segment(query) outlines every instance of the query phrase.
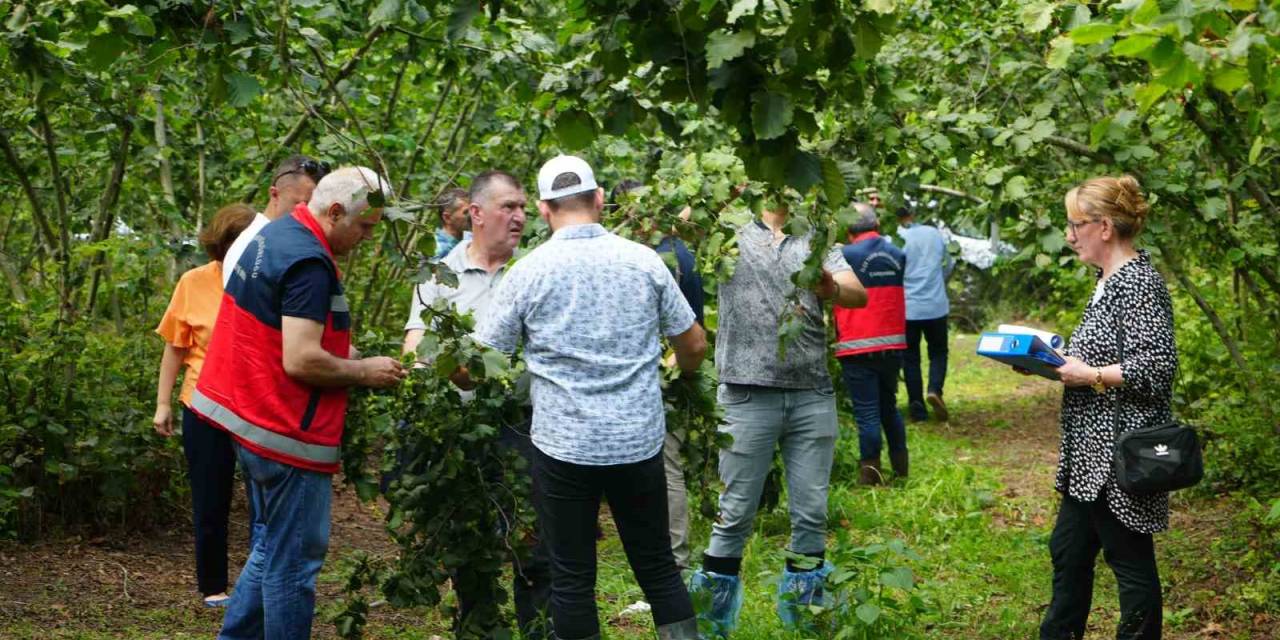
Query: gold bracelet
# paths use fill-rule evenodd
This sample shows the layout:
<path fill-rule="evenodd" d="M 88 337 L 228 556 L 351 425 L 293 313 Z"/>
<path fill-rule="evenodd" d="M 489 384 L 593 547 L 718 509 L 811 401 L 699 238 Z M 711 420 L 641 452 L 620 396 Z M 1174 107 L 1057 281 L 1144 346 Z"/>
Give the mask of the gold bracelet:
<path fill-rule="evenodd" d="M 1106 391 L 1106 387 L 1104 383 L 1101 368 L 1095 367 L 1096 376 L 1095 377 L 1095 381 L 1090 385 L 1097 394 L 1104 394 Z"/>

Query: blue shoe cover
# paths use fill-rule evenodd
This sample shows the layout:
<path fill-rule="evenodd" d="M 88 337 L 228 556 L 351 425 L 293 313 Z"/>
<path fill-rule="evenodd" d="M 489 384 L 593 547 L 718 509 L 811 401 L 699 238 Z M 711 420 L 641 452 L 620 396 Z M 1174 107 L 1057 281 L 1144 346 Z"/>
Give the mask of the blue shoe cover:
<path fill-rule="evenodd" d="M 743 590 L 739 576 L 718 574 L 699 570 L 694 572 L 690 580 L 689 589 L 701 628 L 707 628 L 703 621 L 710 622 L 711 638 L 727 638 L 736 625 L 743 602 Z M 701 632 L 699 637 L 706 637 Z"/>
<path fill-rule="evenodd" d="M 827 577 L 835 569 L 831 563 L 824 563 L 822 567 L 813 571 L 793 572 L 785 568 L 778 589 L 777 612 L 785 629 L 792 630 L 799 628 L 803 610 L 811 605 L 825 606 L 824 584 Z"/>

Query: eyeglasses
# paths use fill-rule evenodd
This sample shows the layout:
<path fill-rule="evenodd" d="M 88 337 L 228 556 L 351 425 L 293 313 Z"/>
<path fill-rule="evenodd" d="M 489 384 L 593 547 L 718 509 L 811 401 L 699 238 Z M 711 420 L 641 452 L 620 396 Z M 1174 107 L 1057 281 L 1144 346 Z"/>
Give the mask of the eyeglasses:
<path fill-rule="evenodd" d="M 1078 230 L 1079 228 L 1096 222 L 1100 222 L 1100 220 L 1089 220 L 1081 222 L 1071 221 L 1073 220 L 1067 219 L 1067 225 L 1068 229 L 1074 234 L 1078 234 Z"/>
<path fill-rule="evenodd" d="M 294 174 L 305 174 L 317 183 L 330 171 L 330 166 L 326 163 L 310 159 L 300 162 L 297 168 L 287 170 L 277 174 L 273 179 L 272 186 L 275 186 L 279 179 L 287 175 Z"/>

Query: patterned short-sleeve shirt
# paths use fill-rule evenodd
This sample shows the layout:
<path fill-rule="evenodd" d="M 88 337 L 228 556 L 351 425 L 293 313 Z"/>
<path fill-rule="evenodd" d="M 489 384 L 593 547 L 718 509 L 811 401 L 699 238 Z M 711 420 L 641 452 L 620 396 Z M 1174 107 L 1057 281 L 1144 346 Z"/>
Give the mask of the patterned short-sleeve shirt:
<path fill-rule="evenodd" d="M 532 442 L 543 452 L 556 460 L 583 465 L 612 465 L 639 462 L 660 453 L 665 433 L 664 409 L 659 382 L 660 337 L 681 334 L 694 324 L 694 315 L 665 264 L 653 249 L 611 234 L 598 224 L 564 227 L 508 270 L 474 336 L 481 343 L 511 354 L 523 338 L 525 363 L 533 378 Z"/>
<path fill-rule="evenodd" d="M 1113 465 L 1115 433 L 1163 424 L 1171 418 L 1172 383 L 1178 366 L 1171 301 L 1163 279 L 1153 266 L 1146 251 L 1140 254 L 1097 285 L 1098 289 L 1067 344 L 1065 352 L 1096 368 L 1120 363 L 1124 384 L 1099 395 L 1089 387 L 1064 388 L 1060 425 L 1062 436 L 1056 489 L 1080 501 L 1091 502 L 1104 495 L 1109 508 L 1124 525 L 1137 533 L 1154 533 L 1168 528 L 1168 494 L 1139 495 L 1127 493 L 1117 486 Z"/>
<path fill-rule="evenodd" d="M 802 268 L 809 255 L 812 231 L 803 236 L 785 236 L 777 243 L 772 231 L 758 220 L 737 228 L 739 256 L 732 278 L 719 285 L 718 330 L 716 340 L 716 363 L 720 381 L 726 383 L 798 389 L 830 388 L 831 384 L 826 362 L 828 346 L 823 305 L 812 291 L 800 291 L 797 297 L 803 330 L 786 349 L 785 357 L 779 358 L 779 328 L 795 288 L 790 276 Z M 852 270 L 838 246 L 833 246 L 824 255 L 823 267 L 832 274 Z"/>

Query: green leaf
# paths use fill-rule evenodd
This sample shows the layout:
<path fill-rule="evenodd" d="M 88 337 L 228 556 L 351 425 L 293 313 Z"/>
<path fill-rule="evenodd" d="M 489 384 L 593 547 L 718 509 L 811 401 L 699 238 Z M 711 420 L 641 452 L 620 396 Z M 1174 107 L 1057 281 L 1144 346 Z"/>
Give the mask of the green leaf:
<path fill-rule="evenodd" d="M 1112 45 L 1111 52 L 1114 56 L 1129 57 L 1137 57 L 1154 47 L 1162 39 L 1158 36 L 1142 34 L 1137 34 L 1118 41 Z"/>
<path fill-rule="evenodd" d="M 146 37 L 153 37 L 155 33 L 155 25 L 149 16 L 141 11 L 135 5 L 129 4 L 116 9 L 106 12 L 105 16 L 111 18 L 119 18 L 125 21 L 131 34 Z"/>
<path fill-rule="evenodd" d="M 114 33 L 108 33 L 94 36 L 89 42 L 84 54 L 90 67 L 94 70 L 101 71 L 107 69 L 114 62 L 129 48 L 129 44 L 124 37 Z"/>
<path fill-rule="evenodd" d="M 873 625 L 880 616 L 880 609 L 876 606 L 870 603 L 864 603 L 855 608 L 855 613 L 858 619 L 868 626 Z"/>
<path fill-rule="evenodd" d="M 454 6 L 449 18 L 446 36 L 448 40 L 453 41 L 461 39 L 470 28 L 474 17 L 481 11 L 482 5 L 474 0 L 459 0 Z"/>
<path fill-rule="evenodd" d="M 1272 524 L 1280 522 L 1280 498 L 1273 500 L 1269 513 L 1265 518 L 1266 523 Z"/>
<path fill-rule="evenodd" d="M 864 7 L 869 10 L 881 14 L 890 14 L 895 10 L 896 0 L 864 0 Z"/>
<path fill-rule="evenodd" d="M 1137 88 L 1134 93 L 1134 97 L 1140 112 L 1144 113 L 1169 91 L 1167 86 L 1152 83 Z"/>
<path fill-rule="evenodd" d="M 1046 57 L 1046 66 L 1051 69 L 1064 69 L 1067 65 L 1076 44 L 1070 36 L 1058 36 L 1051 41 L 1050 45 L 1050 49 Z"/>
<path fill-rule="evenodd" d="M 1184 54 L 1179 52 L 1174 62 L 1155 75 L 1154 81 L 1173 90 L 1180 90 L 1189 85 L 1197 85 L 1202 81 L 1203 76 L 1198 66 Z"/>
<path fill-rule="evenodd" d="M 1025 198 L 1029 195 L 1028 190 L 1028 181 L 1026 177 L 1018 175 L 1011 178 L 1005 183 L 1004 192 L 1007 197 L 1013 199 L 1021 199 Z"/>
<path fill-rule="evenodd" d="M 840 170 L 837 162 L 830 158 L 824 158 L 821 164 L 823 189 L 828 205 L 834 207 L 843 205 L 847 197 L 847 191 L 843 175 Z"/>
<path fill-rule="evenodd" d="M 999 185 L 1003 180 L 1004 176 L 1002 168 L 991 168 L 984 174 L 983 179 L 984 184 L 991 186 Z"/>
<path fill-rule="evenodd" d="M 1039 142 L 1051 135 L 1056 131 L 1056 124 L 1051 120 L 1044 119 L 1036 121 L 1027 133 L 1033 142 Z"/>
<path fill-rule="evenodd" d="M 872 21 L 859 17 L 854 23 L 853 37 L 856 57 L 863 60 L 873 59 L 883 45 L 883 37 L 881 31 Z"/>
<path fill-rule="evenodd" d="M 1256 164 L 1264 147 L 1264 140 L 1262 136 L 1257 136 L 1253 142 L 1248 155 L 1248 163 L 1252 165 Z"/>
<path fill-rule="evenodd" d="M 730 9 L 726 18 L 726 23 L 732 24 L 737 22 L 738 19 L 747 14 L 754 13 L 759 5 L 759 0 L 736 0 Z"/>
<path fill-rule="evenodd" d="M 569 150 L 576 150 L 586 147 L 594 140 L 596 133 L 595 120 L 584 111 L 573 109 L 558 114 L 555 123 L 555 134 L 563 146 Z"/>
<path fill-rule="evenodd" d="M 403 9 L 402 0 L 381 0 L 369 15 L 369 22 L 373 25 L 389 24 L 397 21 L 399 18 Z"/>
<path fill-rule="evenodd" d="M 1047 268 L 1052 264 L 1053 260 L 1049 255 L 1042 253 L 1038 253 L 1035 257 L 1034 261 L 1037 266 L 1042 269 Z"/>
<path fill-rule="evenodd" d="M 228 102 L 231 106 L 239 108 L 249 105 L 261 92 L 262 88 L 254 76 L 241 72 L 236 72 L 224 75 L 228 90 Z"/>
<path fill-rule="evenodd" d="M 484 369 L 484 374 L 486 378 L 504 375 L 510 367 L 510 360 L 507 355 L 499 351 L 492 349 L 485 349 L 482 354 L 482 358 Z"/>
<path fill-rule="evenodd" d="M 793 118 L 793 106 L 789 97 L 785 95 L 766 91 L 758 91 L 753 96 L 752 111 L 751 109 L 753 129 L 757 138 L 761 140 L 767 140 L 779 137 L 785 133 Z"/>
<path fill-rule="evenodd" d="M 1061 252 L 1066 246 L 1066 241 L 1065 236 L 1062 230 L 1056 227 L 1051 227 L 1040 237 L 1040 243 L 1043 249 L 1047 252 L 1055 255 Z"/>
<path fill-rule="evenodd" d="M 1071 30 L 1070 37 L 1076 44 L 1086 45 L 1099 43 L 1114 36 L 1119 30 L 1118 25 L 1107 23 L 1089 23 Z"/>
<path fill-rule="evenodd" d="M 1249 79 L 1248 72 L 1245 68 L 1225 66 L 1213 74 L 1211 78 L 1211 84 L 1216 88 L 1226 93 L 1233 93 L 1247 83 Z"/>
<path fill-rule="evenodd" d="M 1027 4 L 1021 9 L 1020 16 L 1023 27 L 1034 34 L 1045 30 L 1051 24 L 1055 5 L 1049 2 L 1039 1 Z"/>
<path fill-rule="evenodd" d="M 716 31 L 709 36 L 706 47 L 707 69 L 714 69 L 719 67 L 725 62 L 741 56 L 745 50 L 755 45 L 755 33 L 751 31 L 730 32 Z"/>
<path fill-rule="evenodd" d="M 800 151 L 794 154 L 788 166 L 786 177 L 787 184 L 804 194 L 814 186 L 822 182 L 824 178 L 824 169 L 821 161 L 815 154 L 804 151 Z"/>

